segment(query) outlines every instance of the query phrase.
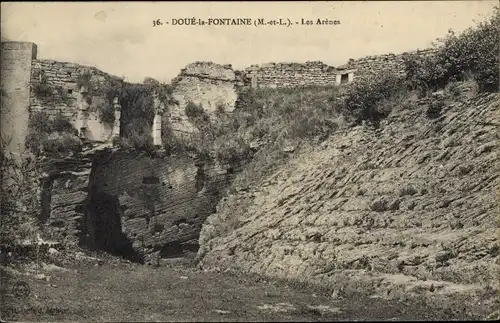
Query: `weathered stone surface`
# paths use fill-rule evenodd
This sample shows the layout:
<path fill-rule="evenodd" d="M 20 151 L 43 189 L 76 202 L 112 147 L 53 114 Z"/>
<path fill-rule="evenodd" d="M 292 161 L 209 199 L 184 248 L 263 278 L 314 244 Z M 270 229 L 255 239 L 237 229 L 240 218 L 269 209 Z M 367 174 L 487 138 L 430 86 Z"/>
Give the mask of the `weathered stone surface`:
<path fill-rule="evenodd" d="M 41 179 L 42 184 L 41 203 L 42 208 L 40 218 L 52 234 L 52 238 L 65 245 L 78 245 L 86 238 L 81 234 L 85 231 L 85 212 L 87 204 L 89 174 L 92 166 L 92 156 L 85 156 L 81 158 L 46 159 L 40 162 L 45 175 Z"/>
<path fill-rule="evenodd" d="M 271 63 L 259 65 L 253 65 L 245 69 L 243 79 L 246 86 L 258 87 L 287 88 L 309 86 L 332 86 L 336 84 L 336 76 L 339 72 L 333 67 L 318 61 L 308 62 L 303 64 L 295 63 Z"/>
<path fill-rule="evenodd" d="M 30 100 L 30 78 L 32 66 L 32 59 L 36 58 L 37 51 L 37 47 L 34 43 L 16 42 L 1 42 L 1 86 L 2 90 L 1 111 L 0 125 L 2 137 L 6 139 L 10 138 L 8 145 L 9 150 L 15 153 L 23 153 L 25 148 L 25 139 L 28 129 L 29 110 Z"/>
<path fill-rule="evenodd" d="M 408 291 L 430 285 L 430 280 L 442 292 L 468 291 L 482 284 L 497 286 L 498 252 L 498 201 L 494 196 L 499 183 L 498 168 L 498 136 L 497 121 L 500 98 L 498 94 L 472 96 L 467 92 L 458 99 L 450 100 L 443 110 L 441 119 L 432 121 L 427 118 L 425 105 L 405 110 L 396 108 L 378 131 L 361 127 L 335 133 L 324 146 L 311 154 L 298 156 L 253 192 L 234 194 L 217 206 L 218 212 L 208 218 L 201 231 L 199 257 L 205 267 L 236 267 L 243 270 L 284 277 L 308 277 L 315 280 L 367 283 L 379 290 L 399 288 Z"/>
<path fill-rule="evenodd" d="M 170 107 L 170 118 L 173 130 L 175 131 L 191 133 L 196 131 L 196 128 L 190 124 L 185 113 L 185 107 L 189 101 L 202 106 L 209 114 L 213 114 L 217 109 L 222 109 L 227 112 L 231 112 L 235 107 L 237 96 L 236 88 L 238 84 L 238 79 L 233 69 L 229 66 L 225 66 L 209 62 L 195 62 L 184 68 L 178 76 L 172 80 L 173 92 L 174 97 L 180 104 Z"/>
<path fill-rule="evenodd" d="M 189 157 L 168 157 L 162 158 L 121 151 L 116 151 L 111 153 L 105 152 L 95 158 L 90 181 L 89 219 L 93 224 L 88 227 L 95 229 L 89 235 L 95 237 L 95 247 L 124 254 L 130 253 L 149 262 L 155 262 L 159 256 L 169 256 L 179 244 L 197 238 L 203 221 L 212 213 L 218 201 L 221 189 L 226 185 L 229 179 L 224 169 L 217 165 L 201 165 L 197 167 Z"/>
<path fill-rule="evenodd" d="M 355 77 L 369 77 L 375 75 L 380 75 L 380 73 L 384 73 L 393 72 L 397 74 L 403 75 L 405 74 L 404 59 L 404 55 L 411 54 L 415 54 L 421 56 L 429 56 L 434 54 L 437 51 L 431 47 L 430 49 L 420 50 L 399 54 L 390 54 L 366 56 L 355 60 L 353 59 L 349 60 L 347 64 L 338 67 L 338 69 L 356 69 Z"/>
<path fill-rule="evenodd" d="M 173 157 L 152 156 L 135 152 L 100 147 L 83 153 L 79 158 L 48 159 L 41 162 L 45 175 L 42 179 L 42 207 L 41 220 L 48 227 L 53 239 L 66 245 L 75 245 L 104 250 L 127 257 L 132 260 L 150 263 L 158 263 L 158 257 L 167 257 L 174 256 L 186 249 L 195 248 L 191 245 L 197 240 L 202 223 L 214 210 L 223 190 L 228 184 L 230 178 L 223 166 L 212 164 L 201 164 L 188 157 Z"/>
<path fill-rule="evenodd" d="M 84 127 L 82 135 L 90 140 L 103 142 L 111 140 L 113 125 L 101 121 L 99 108 L 105 105 L 110 105 L 107 90 L 111 88 L 118 89 L 123 85 L 123 80 L 105 73 L 93 67 L 85 66 L 67 62 L 59 62 L 47 60 L 39 60 L 33 59 L 32 64 L 30 86 L 31 84 L 30 105 L 31 111 L 42 111 L 52 117 L 60 113 L 69 119 L 75 128 L 79 131 Z M 79 77 L 85 73 L 91 74 L 90 84 L 91 88 L 78 88 Z M 42 95 L 37 92 L 37 88 L 43 81 L 53 90 L 52 95 Z"/>

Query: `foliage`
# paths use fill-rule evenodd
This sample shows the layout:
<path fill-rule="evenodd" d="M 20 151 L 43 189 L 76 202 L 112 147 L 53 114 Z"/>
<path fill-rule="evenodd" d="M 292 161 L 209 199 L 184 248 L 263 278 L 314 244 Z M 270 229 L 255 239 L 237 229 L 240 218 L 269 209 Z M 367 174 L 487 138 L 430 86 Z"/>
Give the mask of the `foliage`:
<path fill-rule="evenodd" d="M 18 245 L 24 241 L 29 240 L 33 241 L 39 229 L 38 225 L 37 214 L 39 208 L 38 193 L 36 183 L 33 182 L 37 172 L 35 160 L 29 156 L 25 156 L 17 157 L 12 153 L 7 150 L 7 143 L 2 139 L 0 155 L 0 167 L 1 185 L 0 190 L 1 194 L 0 209 L 1 222 L 0 223 L 0 246 L 5 247 L 10 247 Z"/>
<path fill-rule="evenodd" d="M 198 105 L 192 102 L 188 102 L 185 108 L 185 113 L 188 118 L 189 121 L 201 130 L 203 131 L 206 126 L 210 123 L 210 119 L 208 115 L 201 105 Z"/>
<path fill-rule="evenodd" d="M 146 136 L 151 135 L 151 127 L 154 117 L 154 112 L 152 92 L 151 88 L 142 84 L 125 84 L 120 94 L 121 114 L 121 137 L 128 138 Z"/>
<path fill-rule="evenodd" d="M 134 148 L 141 144 L 145 144 L 144 149 L 149 149 L 149 142 L 152 142 L 151 133 L 151 126 L 155 115 L 154 106 L 154 94 L 157 93 L 159 101 L 168 106 L 177 102 L 173 98 L 172 93 L 172 89 L 170 85 L 163 84 L 151 78 L 146 78 L 143 84 L 124 84 L 120 92 L 116 95 L 119 99 L 121 107 L 122 120 L 121 125 L 121 136 L 126 139 L 130 139 Z"/>
<path fill-rule="evenodd" d="M 47 76 L 42 72 L 40 76 L 40 82 L 34 84 L 33 90 L 36 96 L 43 98 L 51 97 L 53 95 L 54 89 L 49 85 Z"/>
<path fill-rule="evenodd" d="M 435 100 L 431 102 L 426 112 L 428 118 L 433 119 L 439 118 L 441 115 L 442 108 L 444 107 L 444 102 L 441 100 Z"/>
<path fill-rule="evenodd" d="M 391 106 L 385 103 L 395 96 L 403 91 L 403 79 L 396 74 L 388 73 L 381 76 L 361 78 L 349 85 L 343 99 L 336 104 L 336 110 L 343 114 L 347 120 L 359 125 L 363 120 L 377 125 L 379 121 L 388 116 Z"/>
<path fill-rule="evenodd" d="M 31 113 L 28 123 L 28 134 L 25 140 L 26 148 L 30 149 L 36 156 L 43 152 L 55 154 L 62 154 L 70 152 L 77 152 L 81 150 L 81 141 L 77 136 L 78 132 L 64 115 L 60 111 L 52 120 L 44 111 L 36 111 Z"/>
<path fill-rule="evenodd" d="M 132 129 L 127 137 L 118 137 L 114 139 L 114 145 L 122 148 L 129 149 L 133 149 L 138 151 L 142 151 L 151 152 L 155 150 L 152 139 L 151 134 L 142 132 L 143 133 L 139 133 Z"/>
<path fill-rule="evenodd" d="M 42 70 L 40 77 L 40 81 L 33 84 L 33 92 L 38 98 L 52 100 L 60 100 L 66 104 L 68 104 L 71 102 L 72 98 L 62 86 L 58 85 L 50 84 L 48 78 Z"/>
<path fill-rule="evenodd" d="M 499 32 L 500 24 L 500 8 L 496 7 L 494 13 L 488 20 L 466 30 L 458 36 L 451 28 L 446 36 L 437 40 L 437 53 L 434 55 L 421 57 L 416 54 L 405 57 L 406 80 L 410 87 L 421 91 L 436 90 L 443 87 L 450 82 L 463 80 L 470 74 L 477 83 L 480 91 L 498 91 L 499 85 L 498 57 L 500 38 Z"/>

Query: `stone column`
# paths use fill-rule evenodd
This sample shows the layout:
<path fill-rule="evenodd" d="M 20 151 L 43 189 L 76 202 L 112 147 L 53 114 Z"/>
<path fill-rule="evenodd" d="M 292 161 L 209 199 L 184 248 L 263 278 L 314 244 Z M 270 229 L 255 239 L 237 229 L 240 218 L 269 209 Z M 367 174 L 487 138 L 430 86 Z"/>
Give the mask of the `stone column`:
<path fill-rule="evenodd" d="M 114 125 L 112 134 L 112 138 L 119 138 L 120 136 L 120 128 L 121 110 L 121 106 L 118 101 L 118 99 L 116 96 L 113 101 L 114 114 L 115 116 Z"/>
<path fill-rule="evenodd" d="M 254 73 L 254 75 L 252 75 L 251 80 L 251 88 L 257 88 L 258 83 L 257 82 L 257 77 Z"/>
<path fill-rule="evenodd" d="M 353 81 L 354 77 L 354 72 L 350 72 L 349 74 L 348 72 L 348 83 L 351 83 Z"/>
<path fill-rule="evenodd" d="M 157 94 L 155 94 L 154 97 L 154 104 L 155 114 L 153 122 L 152 129 L 153 145 L 156 146 L 162 146 L 161 131 L 162 121 L 162 117 L 164 110 L 164 105 L 159 99 Z"/>
<path fill-rule="evenodd" d="M 336 74 L 335 77 L 335 83 L 336 85 L 340 85 L 341 83 L 341 74 Z"/>
<path fill-rule="evenodd" d="M 79 99 L 77 104 L 79 105 L 79 115 L 80 119 L 78 123 L 79 127 L 79 135 L 81 138 L 85 138 L 87 133 L 88 123 L 89 105 L 87 101 L 88 90 L 84 87 L 83 86 L 80 90 L 80 92 Z"/>

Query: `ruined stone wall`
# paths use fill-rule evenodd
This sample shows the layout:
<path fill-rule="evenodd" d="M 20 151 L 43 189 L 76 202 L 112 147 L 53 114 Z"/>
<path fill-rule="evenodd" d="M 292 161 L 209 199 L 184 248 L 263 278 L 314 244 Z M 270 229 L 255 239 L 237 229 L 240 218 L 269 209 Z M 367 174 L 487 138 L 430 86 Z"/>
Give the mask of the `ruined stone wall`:
<path fill-rule="evenodd" d="M 32 59 L 36 59 L 37 51 L 37 47 L 34 43 L 20 42 L 1 42 L 1 87 L 2 91 L 1 116 L 1 125 L 2 139 L 6 140 L 10 137 L 9 149 L 13 152 L 22 153 L 25 148 L 24 139 L 27 134 L 27 128 L 29 116 L 30 94 L 30 78 L 32 66 L 31 63 Z"/>
<path fill-rule="evenodd" d="M 189 101 L 202 106 L 211 116 L 219 108 L 224 109 L 227 113 L 233 111 L 238 97 L 236 91 L 238 86 L 243 86 L 242 82 L 230 65 L 221 65 L 209 62 L 196 62 L 186 66 L 176 78 L 172 80 L 173 92 L 174 98 L 180 103 L 169 108 L 169 116 L 172 123 L 172 127 L 174 131 L 187 132 L 191 132 L 195 131 L 194 127 L 188 122 L 185 112 L 185 107 Z"/>
<path fill-rule="evenodd" d="M 335 85 L 338 73 L 335 68 L 318 61 L 308 62 L 303 64 L 295 63 L 271 63 L 260 65 L 253 65 L 245 69 L 245 84 L 249 86 L 254 86 L 276 88 L 284 88 L 310 86 L 324 86 Z"/>
<path fill-rule="evenodd" d="M 109 122 L 103 122 L 101 116 L 101 107 L 112 104 L 105 91 L 112 88 L 119 88 L 123 83 L 121 79 L 105 73 L 95 68 L 67 62 L 59 62 L 51 60 L 33 60 L 31 72 L 31 96 L 30 103 L 32 111 L 43 111 L 51 117 L 55 117 L 59 113 L 68 118 L 77 130 L 85 128 L 84 134 L 87 139 L 95 141 L 105 141 L 110 140 L 113 124 Z M 77 81 L 86 73 L 92 75 L 89 84 L 83 87 Z"/>
<path fill-rule="evenodd" d="M 363 77 L 380 75 L 382 73 L 387 73 L 392 72 L 401 75 L 405 75 L 404 56 L 410 54 L 415 54 L 423 56 L 433 55 L 436 51 L 432 49 L 415 51 L 399 54 L 388 54 L 367 56 L 356 60 L 352 59 L 348 61 L 348 63 L 339 67 L 339 69 L 356 69 L 356 77 Z"/>
<path fill-rule="evenodd" d="M 213 211 L 219 199 L 220 190 L 227 184 L 229 178 L 224 169 L 215 165 L 196 165 L 189 157 L 152 157 L 135 153 L 121 151 L 112 153 L 103 153 L 95 159 L 90 181 L 89 221 L 94 222 L 87 227 L 94 227 L 96 231 L 88 235 L 94 238 L 95 247 L 110 251 L 133 254 L 137 259 L 143 259 L 147 262 L 154 262 L 160 256 L 169 256 L 166 246 L 184 243 L 197 238 L 203 222 Z"/>

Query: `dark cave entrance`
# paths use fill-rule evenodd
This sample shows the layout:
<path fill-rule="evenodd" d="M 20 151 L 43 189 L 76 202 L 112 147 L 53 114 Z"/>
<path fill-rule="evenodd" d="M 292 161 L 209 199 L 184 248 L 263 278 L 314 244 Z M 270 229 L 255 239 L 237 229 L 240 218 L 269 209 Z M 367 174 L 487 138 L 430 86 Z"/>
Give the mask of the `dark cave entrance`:
<path fill-rule="evenodd" d="M 190 253 L 197 253 L 199 248 L 198 241 L 195 239 L 188 241 L 184 242 L 178 241 L 174 241 L 170 242 L 163 246 L 160 252 L 160 257 L 168 259 L 169 258 L 181 258 L 185 257 Z"/>
<path fill-rule="evenodd" d="M 134 262 L 143 262 L 142 256 L 133 249 L 132 243 L 122 231 L 121 218 L 121 212 L 119 202 L 117 197 L 92 188 L 90 202 L 88 207 L 89 217 L 94 234 L 94 239 L 93 244 L 96 249 L 102 250 Z"/>

